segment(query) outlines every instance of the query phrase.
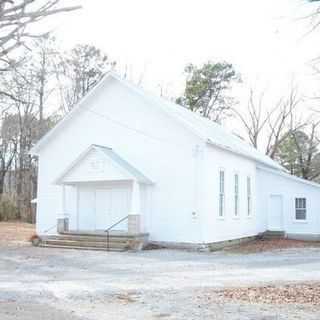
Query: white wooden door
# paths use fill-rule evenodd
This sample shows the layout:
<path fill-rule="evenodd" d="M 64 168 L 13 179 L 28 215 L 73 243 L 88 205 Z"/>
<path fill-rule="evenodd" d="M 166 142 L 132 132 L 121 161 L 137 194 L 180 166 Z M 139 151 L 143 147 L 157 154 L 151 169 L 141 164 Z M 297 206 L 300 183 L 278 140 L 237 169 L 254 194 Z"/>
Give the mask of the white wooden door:
<path fill-rule="evenodd" d="M 95 226 L 96 230 L 105 230 L 110 226 L 111 222 L 111 208 L 112 194 L 111 189 L 96 189 L 95 192 Z"/>
<path fill-rule="evenodd" d="M 99 230 L 105 230 L 128 215 L 129 211 L 129 187 L 115 187 L 111 188 L 95 187 L 88 188 L 80 187 L 78 193 L 78 230 L 86 231 Z M 120 230 L 127 231 L 127 219 L 112 229 L 114 230 Z"/>
<path fill-rule="evenodd" d="M 129 211 L 129 198 L 128 200 L 129 194 L 128 189 L 123 187 L 124 188 L 116 188 L 112 189 L 111 196 L 111 225 L 118 222 L 120 220 L 128 215 Z M 124 230 L 126 231 L 128 227 L 127 223 L 127 219 L 114 228 L 114 230 Z"/>
<path fill-rule="evenodd" d="M 282 231 L 283 229 L 283 199 L 281 195 L 270 195 L 269 199 L 268 210 L 268 230 L 275 231 Z"/>
<path fill-rule="evenodd" d="M 78 230 L 84 230 L 88 231 L 95 230 L 95 195 L 94 190 L 93 190 L 89 188 L 79 188 L 78 199 Z"/>

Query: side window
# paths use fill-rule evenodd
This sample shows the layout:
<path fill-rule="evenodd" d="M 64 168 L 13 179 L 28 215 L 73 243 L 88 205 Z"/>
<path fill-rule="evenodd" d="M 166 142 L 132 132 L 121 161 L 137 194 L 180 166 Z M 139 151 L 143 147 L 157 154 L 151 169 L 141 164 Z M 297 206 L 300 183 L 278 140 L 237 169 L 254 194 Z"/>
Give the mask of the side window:
<path fill-rule="evenodd" d="M 251 177 L 248 176 L 247 179 L 247 216 L 251 216 L 252 212 L 252 201 L 251 184 Z"/>
<path fill-rule="evenodd" d="M 219 217 L 223 217 L 224 216 L 224 212 L 225 208 L 224 209 L 225 199 L 225 171 L 221 169 L 220 168 L 219 175 Z"/>
<path fill-rule="evenodd" d="M 234 216 L 237 217 L 239 216 L 239 175 L 236 173 L 234 176 Z"/>
<path fill-rule="evenodd" d="M 306 198 L 295 198 L 295 219 L 298 220 L 306 220 L 307 214 L 306 202 Z"/>

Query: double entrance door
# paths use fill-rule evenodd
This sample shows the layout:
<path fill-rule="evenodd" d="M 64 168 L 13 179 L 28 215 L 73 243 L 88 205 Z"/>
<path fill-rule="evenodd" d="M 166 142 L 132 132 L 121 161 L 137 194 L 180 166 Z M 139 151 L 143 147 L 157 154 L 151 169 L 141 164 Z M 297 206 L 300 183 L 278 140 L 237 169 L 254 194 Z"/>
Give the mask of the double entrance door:
<path fill-rule="evenodd" d="M 129 187 L 125 186 L 108 187 L 98 186 L 95 187 L 81 186 L 78 189 L 77 225 L 79 231 L 84 230 L 92 231 L 97 230 L 104 230 L 128 215 L 129 209 Z M 125 220 L 114 228 L 113 230 L 127 231 L 127 221 Z"/>

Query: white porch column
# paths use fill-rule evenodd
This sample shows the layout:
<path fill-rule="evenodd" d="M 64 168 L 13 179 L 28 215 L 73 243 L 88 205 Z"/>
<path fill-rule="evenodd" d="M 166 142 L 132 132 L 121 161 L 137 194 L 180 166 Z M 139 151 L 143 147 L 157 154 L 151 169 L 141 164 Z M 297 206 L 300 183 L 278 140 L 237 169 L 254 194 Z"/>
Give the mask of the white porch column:
<path fill-rule="evenodd" d="M 138 181 L 134 180 L 133 183 L 132 188 L 131 205 L 129 213 L 128 222 L 128 232 L 134 234 L 140 233 L 141 231 L 141 224 L 140 226 L 141 220 L 140 222 L 141 214 L 141 202 L 140 185 Z"/>
<path fill-rule="evenodd" d="M 66 187 L 63 183 L 62 188 L 62 192 L 61 207 L 59 215 L 58 213 L 57 224 L 57 229 L 58 233 L 62 233 L 69 230 L 69 219 L 68 215 L 66 211 Z"/>

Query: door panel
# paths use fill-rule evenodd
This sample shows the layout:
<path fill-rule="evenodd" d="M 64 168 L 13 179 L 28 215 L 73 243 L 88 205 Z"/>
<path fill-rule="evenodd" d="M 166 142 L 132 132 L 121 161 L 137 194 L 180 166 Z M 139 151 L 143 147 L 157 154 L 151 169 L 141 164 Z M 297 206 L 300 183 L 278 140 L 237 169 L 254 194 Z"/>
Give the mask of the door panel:
<path fill-rule="evenodd" d="M 95 195 L 94 190 L 90 189 L 79 188 L 78 203 L 78 230 L 95 230 Z"/>
<path fill-rule="evenodd" d="M 96 193 L 95 206 L 96 213 L 95 220 L 95 226 L 96 230 L 103 230 L 107 229 L 111 222 L 111 189 L 98 189 L 94 192 Z"/>
<path fill-rule="evenodd" d="M 281 195 L 270 195 L 269 199 L 268 212 L 268 230 L 275 231 L 282 231 L 283 229 L 283 200 Z"/>
<path fill-rule="evenodd" d="M 82 187 L 78 189 L 78 230 L 86 230 L 90 231 L 97 230 L 105 230 L 129 214 L 129 189 L 126 187 L 118 187 L 112 188 L 94 187 L 88 188 Z M 127 220 L 116 226 L 113 230 L 127 231 Z"/>
<path fill-rule="evenodd" d="M 118 188 L 116 189 L 112 189 L 111 213 L 111 220 L 112 224 L 117 222 L 128 215 L 129 210 L 128 197 L 128 190 L 125 188 Z M 114 230 L 127 230 L 127 220 L 125 220 L 114 228 Z"/>

